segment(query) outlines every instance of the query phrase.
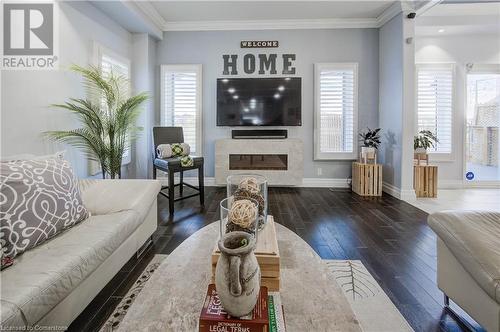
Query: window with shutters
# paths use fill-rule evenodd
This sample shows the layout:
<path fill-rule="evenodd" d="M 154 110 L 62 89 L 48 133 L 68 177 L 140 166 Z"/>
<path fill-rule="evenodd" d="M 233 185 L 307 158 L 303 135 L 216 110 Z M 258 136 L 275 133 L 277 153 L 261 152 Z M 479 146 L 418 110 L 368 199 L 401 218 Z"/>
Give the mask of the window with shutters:
<path fill-rule="evenodd" d="M 201 118 L 202 114 L 201 110 L 202 94 L 202 65 L 161 65 L 161 109 L 162 107 L 161 121 L 163 126 L 178 126 L 183 128 L 184 141 L 190 145 L 191 154 L 202 155 L 202 122 Z"/>
<path fill-rule="evenodd" d="M 454 99 L 454 66 L 451 64 L 442 64 L 438 65 L 430 64 L 417 65 L 417 131 L 428 130 L 435 134 L 439 141 L 434 148 L 429 149 L 430 153 L 447 155 L 451 155 L 452 151 L 452 132 L 453 130 L 452 123 Z"/>
<path fill-rule="evenodd" d="M 127 82 L 125 87 L 126 91 L 124 91 L 126 97 L 131 97 L 131 88 L 130 84 L 131 72 L 131 64 L 130 60 L 100 45 L 96 44 L 95 49 L 97 60 L 97 65 L 104 77 L 108 77 L 112 72 L 115 77 L 123 77 Z M 122 160 L 122 165 L 128 165 L 131 161 L 131 145 L 125 149 Z M 103 107 L 106 107 L 104 100 L 103 101 Z"/>
<path fill-rule="evenodd" d="M 315 65 L 315 83 L 314 87 L 315 103 L 315 124 L 314 128 L 315 142 L 315 151 L 314 155 L 316 160 L 340 159 L 357 159 L 357 106 L 358 102 L 357 79 L 357 63 L 321 63 Z"/>

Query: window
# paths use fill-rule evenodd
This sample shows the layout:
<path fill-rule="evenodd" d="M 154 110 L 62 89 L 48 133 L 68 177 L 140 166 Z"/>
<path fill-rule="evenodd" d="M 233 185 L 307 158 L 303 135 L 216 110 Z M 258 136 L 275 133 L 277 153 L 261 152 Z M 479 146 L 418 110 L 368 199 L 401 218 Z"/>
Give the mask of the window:
<path fill-rule="evenodd" d="M 418 131 L 424 130 L 428 130 L 435 134 L 439 141 L 429 152 L 441 154 L 452 154 L 452 126 L 453 104 L 454 74 L 454 66 L 450 64 L 440 65 L 428 65 L 417 65 L 417 121 Z"/>
<path fill-rule="evenodd" d="M 202 155 L 202 129 L 201 112 L 202 90 L 202 65 L 162 65 L 161 70 L 161 105 L 162 109 L 161 118 L 162 125 L 167 126 L 179 126 L 183 128 L 184 138 L 185 142 L 189 144 L 191 149 L 191 154 Z"/>
<path fill-rule="evenodd" d="M 328 159 L 357 159 L 357 153 L 356 135 L 357 129 L 357 64 L 353 63 L 323 63 L 319 64 L 315 64 L 315 128 L 314 132 L 315 138 L 315 160 Z"/>
<path fill-rule="evenodd" d="M 117 54 L 112 51 L 101 46 L 97 45 L 96 48 L 97 54 L 98 66 L 105 78 L 112 74 L 117 77 L 121 76 L 125 78 L 126 80 L 130 80 L 131 74 L 131 69 L 130 60 Z M 123 155 L 122 161 L 122 165 L 128 165 L 131 161 L 131 147 L 129 146 L 125 151 Z M 129 81 L 128 87 L 128 91 L 126 91 L 126 95 L 130 96 L 131 90 L 130 83 Z"/>
<path fill-rule="evenodd" d="M 116 75 L 121 75 L 130 81 L 131 73 L 131 64 L 130 60 L 106 48 L 95 42 L 94 45 L 94 65 L 98 67 L 104 75 L 108 75 L 112 71 Z M 102 172 L 100 166 L 95 160 L 89 160 L 89 172 L 92 176 Z M 131 147 L 129 146 L 125 151 L 122 160 L 122 165 L 128 165 L 131 161 Z M 129 95 L 131 90 L 129 85 Z"/>
<path fill-rule="evenodd" d="M 128 59 L 122 58 L 118 58 L 111 55 L 103 52 L 100 59 L 100 67 L 101 71 L 106 78 L 112 73 L 116 76 L 121 76 L 130 81 L 130 63 Z M 130 86 L 128 93 L 130 96 Z"/>
<path fill-rule="evenodd" d="M 466 139 L 465 150 L 464 177 L 468 183 L 487 183 L 496 184 L 500 183 L 500 168 L 499 164 L 500 140 L 499 130 L 500 126 L 500 64 L 467 64 L 466 85 L 466 126 L 465 135 Z M 473 177 L 469 177 L 472 173 Z"/>

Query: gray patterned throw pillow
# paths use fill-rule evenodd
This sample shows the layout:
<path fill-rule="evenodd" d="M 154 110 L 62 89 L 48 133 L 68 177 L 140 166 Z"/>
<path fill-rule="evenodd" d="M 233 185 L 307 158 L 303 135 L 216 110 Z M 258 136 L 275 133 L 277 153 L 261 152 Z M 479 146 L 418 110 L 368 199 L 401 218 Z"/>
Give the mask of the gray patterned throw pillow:
<path fill-rule="evenodd" d="M 56 158 L 49 159 L 15 160 L 0 163 L 0 241 L 3 252 L 3 256 L 13 258 L 27 250 L 34 247 L 55 236 L 64 230 L 76 224 L 89 217 L 89 213 L 83 205 L 77 180 L 68 161 Z"/>

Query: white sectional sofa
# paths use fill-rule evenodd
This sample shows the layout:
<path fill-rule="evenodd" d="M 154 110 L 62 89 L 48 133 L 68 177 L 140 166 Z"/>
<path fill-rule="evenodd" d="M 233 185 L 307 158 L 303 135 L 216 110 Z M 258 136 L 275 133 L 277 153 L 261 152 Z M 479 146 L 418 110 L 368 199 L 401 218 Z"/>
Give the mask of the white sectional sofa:
<path fill-rule="evenodd" d="M 445 295 L 445 308 L 455 314 L 449 306 L 450 298 L 463 309 L 489 332 L 500 332 L 500 213 L 496 212 L 476 211 L 444 211 L 430 215 L 427 222 L 437 235 L 437 278 L 438 286 Z"/>
<path fill-rule="evenodd" d="M 121 268 L 144 244 L 157 228 L 157 195 L 160 189 L 160 182 L 153 180 L 81 180 L 80 185 L 84 204 L 91 213 L 91 217 L 50 240 L 16 258 L 14 265 L 1 272 L 1 326 L 4 330 L 18 327 L 20 331 L 32 327 L 42 330 L 46 327 L 67 327 L 85 308 L 90 302 Z"/>

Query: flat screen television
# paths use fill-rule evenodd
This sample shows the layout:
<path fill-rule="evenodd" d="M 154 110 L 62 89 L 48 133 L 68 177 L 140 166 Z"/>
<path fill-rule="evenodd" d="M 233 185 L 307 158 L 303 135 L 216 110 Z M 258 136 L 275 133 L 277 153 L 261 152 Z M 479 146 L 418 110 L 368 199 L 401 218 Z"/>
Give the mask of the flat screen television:
<path fill-rule="evenodd" d="M 301 126 L 301 78 L 282 77 L 280 78 L 221 78 L 217 80 L 217 126 Z"/>

